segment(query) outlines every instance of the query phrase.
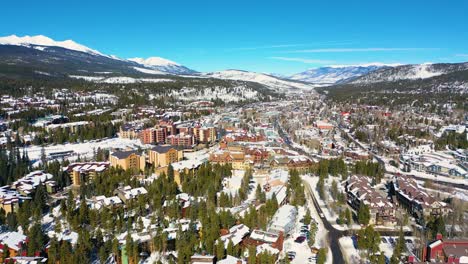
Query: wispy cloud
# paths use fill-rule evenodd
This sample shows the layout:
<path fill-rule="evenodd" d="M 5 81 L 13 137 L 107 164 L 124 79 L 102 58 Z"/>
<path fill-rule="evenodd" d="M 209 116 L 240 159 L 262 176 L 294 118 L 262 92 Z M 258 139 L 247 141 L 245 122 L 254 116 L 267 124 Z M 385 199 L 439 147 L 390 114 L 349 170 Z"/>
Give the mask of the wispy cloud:
<path fill-rule="evenodd" d="M 328 60 L 315 59 L 301 58 L 283 57 L 269 57 L 269 59 L 280 60 L 284 61 L 288 61 L 299 62 L 309 64 L 326 64 L 333 63 L 336 61 Z"/>
<path fill-rule="evenodd" d="M 334 41 L 315 42 L 311 43 L 304 44 L 306 43 L 298 44 L 276 44 L 259 46 L 245 47 L 239 47 L 227 49 L 229 51 L 243 51 L 254 50 L 275 49 L 289 48 L 298 47 L 308 47 L 327 46 L 348 45 L 353 44 L 356 42 L 348 41 L 336 41 L 332 40 Z"/>
<path fill-rule="evenodd" d="M 338 68 L 355 66 L 356 67 L 362 66 L 360 67 L 377 66 L 381 66 L 379 67 L 385 66 L 394 67 L 402 65 L 404 65 L 404 63 L 399 63 L 397 62 L 393 63 L 375 62 L 363 62 L 361 63 L 340 64 L 335 64 L 327 65 L 327 67 Z"/>
<path fill-rule="evenodd" d="M 468 58 L 468 54 L 457 54 L 454 56 L 459 57 Z"/>
<path fill-rule="evenodd" d="M 302 50 L 286 51 L 286 53 L 334 53 L 355 52 L 375 52 L 396 51 L 412 51 L 433 50 L 437 50 L 440 48 L 322 48 L 320 49 L 306 49 Z"/>
<path fill-rule="evenodd" d="M 267 45 L 263 46 L 247 47 L 231 48 L 227 50 L 234 51 L 239 51 L 254 50 L 269 49 L 288 48 L 295 47 L 306 46 L 303 44 L 280 44 L 276 45 Z"/>

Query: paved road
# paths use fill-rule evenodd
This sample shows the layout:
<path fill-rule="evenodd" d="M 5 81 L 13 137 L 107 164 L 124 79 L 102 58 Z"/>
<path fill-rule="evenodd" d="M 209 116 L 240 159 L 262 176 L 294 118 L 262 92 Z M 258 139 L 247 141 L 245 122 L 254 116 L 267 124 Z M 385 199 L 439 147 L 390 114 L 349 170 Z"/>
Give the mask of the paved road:
<path fill-rule="evenodd" d="M 374 158 L 385 167 L 386 164 L 384 160 L 376 153 L 367 149 L 351 135 L 347 132 L 343 130 L 339 125 L 338 128 L 350 138 L 357 145 L 365 151 L 372 157 Z M 443 181 L 442 181 L 435 179 L 431 179 L 434 183 L 446 186 L 458 188 L 466 190 L 468 190 L 468 185 L 467 185 L 463 183 L 454 183 Z M 424 181 L 428 179 L 421 177 L 412 174 L 408 174 L 408 175 L 417 180 Z M 386 171 L 386 173 L 394 175 L 398 173 L 396 173 Z"/>
<path fill-rule="evenodd" d="M 345 263 L 344 259 L 339 243 L 339 239 L 344 235 L 342 231 L 336 229 L 329 223 L 325 217 L 321 217 L 321 220 L 325 228 L 328 232 L 328 239 L 329 247 L 331 250 L 333 261 L 333 263 L 338 263 L 340 264 Z M 302 181 L 309 196 L 313 202 L 315 208 L 319 216 L 324 215 L 322 210 L 316 200 L 312 190 L 310 184 L 305 181 Z"/>
<path fill-rule="evenodd" d="M 329 247 L 331 251 L 333 258 L 333 263 L 337 263 L 340 264 L 345 263 L 343 255 L 339 243 L 338 239 L 344 236 L 349 236 L 354 234 L 358 231 L 350 229 L 343 231 L 335 229 L 326 218 L 322 217 L 321 218 L 325 228 L 328 232 L 328 237 Z M 292 146 L 288 136 L 282 129 L 276 121 L 276 126 L 280 136 L 282 137 L 286 145 L 291 149 L 303 155 L 311 157 L 310 155 L 301 149 L 296 148 Z M 324 214 L 316 199 L 311 188 L 312 188 L 308 183 L 304 181 L 304 185 L 310 197 L 313 202 L 315 208 L 319 215 Z M 381 230 L 379 233 L 386 236 L 398 236 L 400 231 Z M 377 156 L 377 160 L 382 163 L 385 162 Z M 412 235 L 412 232 L 407 232 L 404 234 L 408 236 Z M 356 143 L 363 148 L 365 148 L 357 142 Z M 373 156 L 376 155 L 373 153 L 369 153 Z M 349 137 L 354 141 L 355 138 Z"/>
<path fill-rule="evenodd" d="M 338 240 L 343 236 L 343 232 L 336 229 L 330 224 L 326 218 L 322 217 L 321 216 L 321 220 L 324 226 L 328 233 L 328 239 L 329 249 L 331 250 L 333 261 L 333 263 L 340 264 L 345 263 L 343 255 Z M 319 216 L 324 215 L 322 210 L 316 200 L 313 193 L 312 188 L 308 182 L 302 181 L 309 196 L 313 202 L 315 208 Z M 294 148 L 291 144 L 291 142 L 286 134 L 279 125 L 280 124 L 276 123 L 278 131 L 280 135 L 283 139 L 285 143 L 289 148 L 298 152 L 304 155 L 310 156 L 301 149 Z"/>

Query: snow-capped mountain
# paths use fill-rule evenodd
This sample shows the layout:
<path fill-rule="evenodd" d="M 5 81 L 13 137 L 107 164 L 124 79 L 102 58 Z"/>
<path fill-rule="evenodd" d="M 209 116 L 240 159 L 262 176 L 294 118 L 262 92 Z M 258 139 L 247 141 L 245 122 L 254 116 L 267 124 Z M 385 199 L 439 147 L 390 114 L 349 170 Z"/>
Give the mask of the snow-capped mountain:
<path fill-rule="evenodd" d="M 288 77 L 289 79 L 301 81 L 310 83 L 315 84 L 323 85 L 340 83 L 348 81 L 354 79 L 358 77 L 386 66 L 376 65 L 370 65 L 366 66 L 338 66 L 322 67 L 308 70 Z"/>
<path fill-rule="evenodd" d="M 425 79 L 450 73 L 459 71 L 468 70 L 468 63 L 445 63 L 433 64 L 427 63 L 423 64 L 403 65 L 391 68 L 382 68 L 369 73 L 358 78 L 352 81 L 351 83 L 362 84 L 369 83 L 386 82 L 390 82 L 402 80 L 410 80 Z"/>
<path fill-rule="evenodd" d="M 177 63 L 160 57 L 151 57 L 146 59 L 142 58 L 131 58 L 127 60 L 132 61 L 140 64 L 145 66 L 146 68 L 150 68 L 157 71 L 169 73 L 174 74 L 193 74 L 197 72 Z"/>
<path fill-rule="evenodd" d="M 4 65 L 8 65 L 9 70 L 8 75 L 18 77 L 20 75 L 37 76 L 37 72 L 45 73 L 40 76 L 59 77 L 70 75 L 82 75 L 84 71 L 91 75 L 103 72 L 110 74 L 158 75 L 174 74 L 176 75 L 197 73 L 194 71 L 176 63 L 162 58 L 156 57 L 145 59 L 136 58 L 131 60 L 127 60 L 119 58 L 113 55 L 107 55 L 98 51 L 77 43 L 72 40 L 57 41 L 42 35 L 19 37 L 15 35 L 0 37 L 0 66 Z M 0 72 L 0 76 L 7 74 Z"/>
<path fill-rule="evenodd" d="M 42 35 L 32 36 L 27 35 L 23 37 L 19 37 L 15 35 L 12 35 L 4 37 L 0 37 L 0 45 L 14 45 L 18 46 L 31 47 L 39 50 L 43 50 L 49 47 L 61 47 L 66 49 L 94 54 L 104 56 L 103 54 L 96 50 L 94 50 L 83 45 L 77 43 L 72 40 L 56 41 L 52 39 Z"/>
<path fill-rule="evenodd" d="M 311 90 L 315 86 L 301 82 L 289 80 L 284 80 L 267 74 L 231 69 L 232 70 L 219 71 L 217 72 L 205 73 L 200 76 L 206 77 L 222 79 L 237 80 L 253 82 L 259 83 L 277 91 L 283 91 L 288 89 L 292 89 Z"/>

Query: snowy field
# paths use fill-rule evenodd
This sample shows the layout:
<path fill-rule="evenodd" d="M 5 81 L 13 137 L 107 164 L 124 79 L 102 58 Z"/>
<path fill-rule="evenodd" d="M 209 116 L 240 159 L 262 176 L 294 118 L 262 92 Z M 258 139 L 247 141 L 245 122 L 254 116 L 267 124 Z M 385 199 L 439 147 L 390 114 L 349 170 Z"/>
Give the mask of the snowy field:
<path fill-rule="evenodd" d="M 357 248 L 357 242 L 354 238 L 347 236 L 349 237 L 343 237 L 339 239 L 340 246 L 344 255 L 345 259 L 351 264 L 356 264 L 361 263 L 360 251 Z M 380 249 L 389 260 L 393 253 L 396 241 L 394 240 L 398 237 L 381 236 L 381 241 L 379 247 Z M 415 243 L 415 238 L 407 236 L 405 239 L 405 247 L 409 255 L 413 255 L 413 251 Z"/>
<path fill-rule="evenodd" d="M 78 155 L 82 158 L 92 158 L 95 150 L 97 151 L 98 148 L 105 149 L 119 148 L 123 149 L 131 147 L 129 148 L 145 147 L 139 140 L 126 139 L 118 138 L 110 138 L 112 139 L 94 140 L 82 143 L 75 143 L 61 144 L 45 146 L 44 148 L 46 155 L 50 155 L 50 153 L 68 151 L 73 151 L 73 154 L 67 159 L 72 160 L 76 159 Z M 32 146 L 25 148 L 27 152 L 30 159 L 34 161 L 40 160 L 41 156 L 41 146 Z"/>

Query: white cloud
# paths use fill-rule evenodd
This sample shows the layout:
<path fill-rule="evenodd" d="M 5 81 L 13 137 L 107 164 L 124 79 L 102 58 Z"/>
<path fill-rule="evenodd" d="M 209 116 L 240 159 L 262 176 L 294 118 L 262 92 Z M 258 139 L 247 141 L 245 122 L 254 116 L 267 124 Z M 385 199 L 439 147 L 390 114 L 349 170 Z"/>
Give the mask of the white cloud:
<path fill-rule="evenodd" d="M 468 58 L 468 54 L 457 54 L 454 56 L 459 57 L 461 57 Z"/>
<path fill-rule="evenodd" d="M 314 59 L 300 58 L 282 57 L 270 57 L 268 58 L 276 60 L 289 61 L 300 62 L 310 64 L 320 64 L 333 63 L 336 61 L 328 60 Z"/>
<path fill-rule="evenodd" d="M 407 51 L 428 50 L 436 50 L 439 48 L 323 48 L 321 49 L 308 49 L 302 50 L 288 51 L 288 53 L 334 53 L 353 52 L 370 52 L 391 51 Z"/>

